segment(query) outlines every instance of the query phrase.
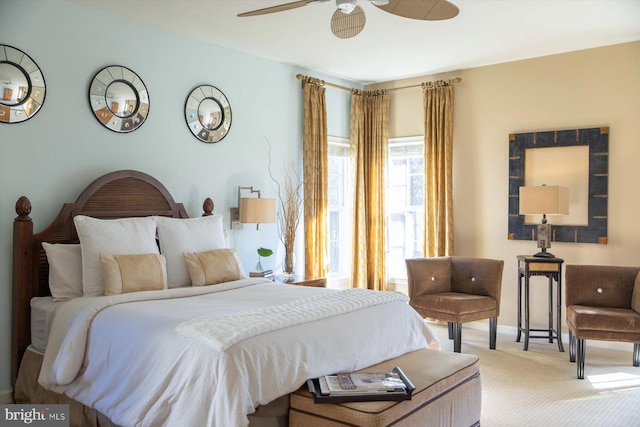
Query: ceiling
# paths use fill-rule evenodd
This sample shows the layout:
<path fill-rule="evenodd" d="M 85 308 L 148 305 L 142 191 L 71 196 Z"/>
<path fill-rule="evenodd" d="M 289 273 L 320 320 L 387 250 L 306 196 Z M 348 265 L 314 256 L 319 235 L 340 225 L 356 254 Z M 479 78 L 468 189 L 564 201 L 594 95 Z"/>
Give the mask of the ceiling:
<path fill-rule="evenodd" d="M 366 26 L 355 38 L 339 39 L 333 35 L 330 28 L 331 17 L 336 9 L 334 1 L 314 3 L 295 9 L 268 15 L 238 18 L 238 13 L 285 3 L 293 0 L 66 0 L 132 20 L 258 56 L 302 67 L 317 72 L 366 84 L 432 74 L 633 41 L 640 40 L 640 0 L 450 0 L 461 10 L 457 17 L 444 21 L 422 21 L 399 17 L 382 11 L 365 0 L 358 0 L 366 15 Z"/>

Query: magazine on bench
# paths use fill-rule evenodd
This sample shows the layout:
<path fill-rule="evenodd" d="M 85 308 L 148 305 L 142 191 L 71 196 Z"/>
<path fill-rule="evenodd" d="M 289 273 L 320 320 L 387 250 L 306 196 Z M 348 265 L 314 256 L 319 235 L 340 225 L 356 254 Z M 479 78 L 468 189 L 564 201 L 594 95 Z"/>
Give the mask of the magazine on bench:
<path fill-rule="evenodd" d="M 341 373 L 308 380 L 307 384 L 316 403 L 334 403 L 352 401 L 395 400 L 409 400 L 415 387 L 398 366 L 390 372 L 354 373 Z"/>

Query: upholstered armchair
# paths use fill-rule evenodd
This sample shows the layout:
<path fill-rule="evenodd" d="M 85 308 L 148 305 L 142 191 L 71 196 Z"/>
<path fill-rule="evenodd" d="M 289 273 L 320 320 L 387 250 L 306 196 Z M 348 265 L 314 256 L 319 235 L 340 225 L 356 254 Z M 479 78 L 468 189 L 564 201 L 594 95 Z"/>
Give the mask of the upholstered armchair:
<path fill-rule="evenodd" d="M 634 343 L 633 358 L 633 366 L 640 367 L 640 267 L 601 266 L 591 265 L 567 265 L 565 275 L 565 297 L 567 325 L 569 329 L 570 361 L 576 363 L 576 347 L 577 349 L 577 378 L 584 379 L 585 349 L 585 340 L 589 339 L 627 342 Z"/>
<path fill-rule="evenodd" d="M 446 257 L 407 259 L 406 262 L 408 278 L 409 304 L 423 317 L 447 322 L 449 330 L 449 338 L 454 340 L 454 352 L 461 352 L 461 323 L 490 318 L 490 349 L 496 349 L 497 316 L 499 317 L 502 277 L 504 261 L 489 259 L 451 256 Z"/>

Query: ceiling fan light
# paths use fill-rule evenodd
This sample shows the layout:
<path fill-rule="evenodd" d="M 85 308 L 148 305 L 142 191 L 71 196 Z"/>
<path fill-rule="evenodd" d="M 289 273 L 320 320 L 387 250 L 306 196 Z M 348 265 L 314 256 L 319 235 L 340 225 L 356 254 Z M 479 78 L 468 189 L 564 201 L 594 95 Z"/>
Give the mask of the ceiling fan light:
<path fill-rule="evenodd" d="M 349 14 L 354 10 L 357 4 L 357 0 L 336 0 L 336 6 L 340 9 L 342 13 Z"/>
<path fill-rule="evenodd" d="M 376 6 L 384 6 L 388 4 L 389 2 L 389 0 L 370 0 L 370 4 L 371 3 Z"/>

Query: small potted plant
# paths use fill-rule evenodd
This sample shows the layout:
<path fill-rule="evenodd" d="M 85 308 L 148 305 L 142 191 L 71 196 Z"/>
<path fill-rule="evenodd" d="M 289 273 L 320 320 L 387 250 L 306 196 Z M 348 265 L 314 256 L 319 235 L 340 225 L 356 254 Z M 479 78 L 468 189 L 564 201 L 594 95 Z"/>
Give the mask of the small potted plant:
<path fill-rule="evenodd" d="M 256 272 L 262 272 L 265 270 L 264 269 L 261 262 L 261 258 L 264 257 L 268 257 L 272 255 L 273 251 L 270 249 L 262 247 L 261 247 L 257 249 L 258 256 L 259 255 L 257 263 L 255 267 Z"/>

